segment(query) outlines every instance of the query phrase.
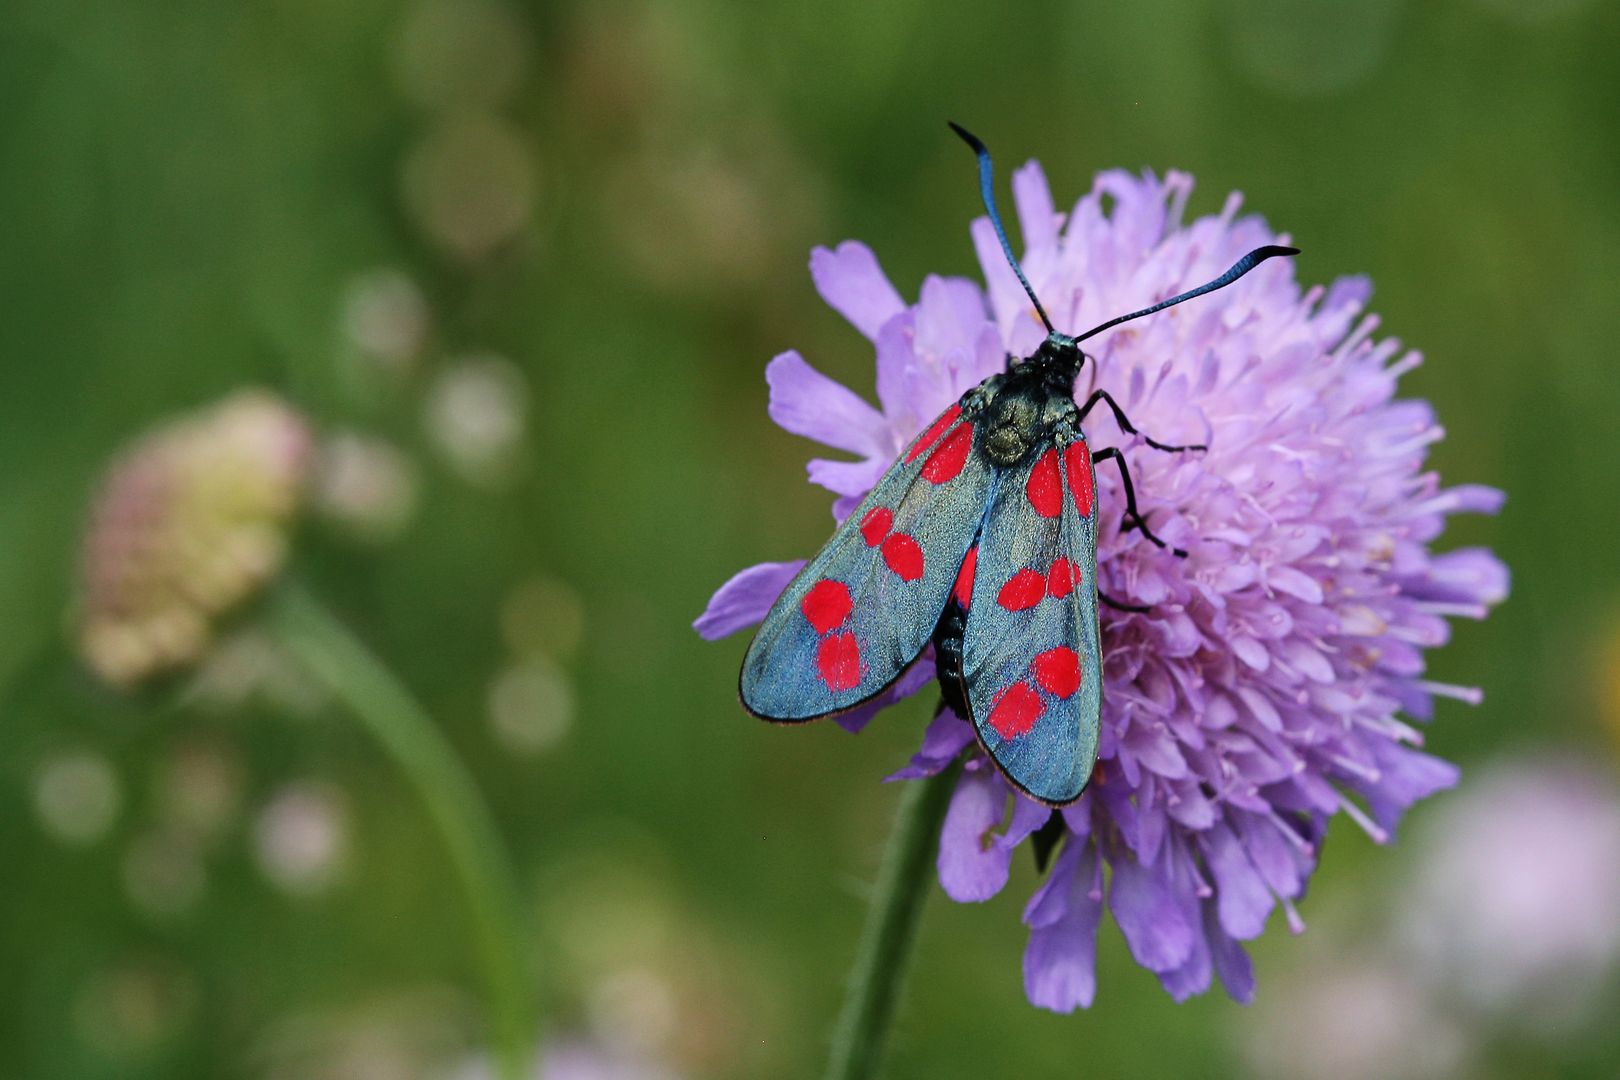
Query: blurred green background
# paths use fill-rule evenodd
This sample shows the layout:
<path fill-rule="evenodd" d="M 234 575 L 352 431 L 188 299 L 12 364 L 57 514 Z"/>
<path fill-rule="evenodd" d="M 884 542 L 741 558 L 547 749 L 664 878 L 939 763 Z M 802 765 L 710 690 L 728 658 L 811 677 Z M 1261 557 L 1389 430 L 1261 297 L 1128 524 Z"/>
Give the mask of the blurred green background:
<path fill-rule="evenodd" d="M 1302 280 L 1370 273 L 1384 331 L 1427 353 L 1403 390 L 1433 400 L 1449 435 L 1429 459 L 1448 482 L 1487 482 L 1510 492 L 1500 518 L 1460 520 L 1441 545 L 1490 544 L 1515 572 L 1511 602 L 1432 658 L 1436 679 L 1486 687 L 1481 709 L 1441 701 L 1429 746 L 1466 766 L 1561 748 L 1612 761 L 1620 608 L 1613 343 L 1620 339 L 1620 6 L 1588 0 L 1082 3 L 541 4 L 516 0 L 293 0 L 75 5 L 9 0 L 0 13 L 0 1044 L 5 1077 L 417 1077 L 475 1055 L 484 1031 L 465 906 L 416 797 L 361 730 L 285 673 L 263 676 L 262 638 L 247 637 L 224 685 L 124 699 L 81 671 L 65 628 L 85 507 L 108 456 L 142 429 L 248 384 L 281 391 L 327 433 L 379 441 L 390 502 L 381 524 L 344 526 L 341 496 L 299 536 L 294 573 L 329 600 L 425 702 L 480 781 L 518 865 L 551 1031 L 613 1041 L 689 1077 L 817 1076 L 896 792 L 876 783 L 915 747 L 927 703 L 892 711 L 862 735 L 777 729 L 745 719 L 733 696 L 743 639 L 705 645 L 688 628 L 714 587 L 744 564 L 808 555 L 828 532 L 827 496 L 801 479 L 810 447 L 767 421 L 762 364 L 788 346 L 863 392 L 871 388 L 871 348 L 814 294 L 805 265 L 812 245 L 862 238 L 909 297 L 927 272 L 978 275 L 965 227 L 978 208 L 969 158 L 943 125 L 953 117 L 985 136 L 1005 170 L 1038 156 L 1063 208 L 1105 167 L 1186 169 L 1199 180 L 1191 212 L 1214 212 L 1230 189 L 1300 244 Z M 1380 850 L 1339 821 L 1296 940 L 1277 923 L 1255 949 L 1260 1003 L 1245 1010 L 1216 993 L 1177 1007 L 1104 926 L 1096 1008 L 1059 1018 L 1023 1001 L 1019 913 L 1035 877 L 1022 859 L 1005 894 L 981 907 L 930 899 L 890 1067 L 895 1077 L 1242 1075 L 1287 978 L 1348 960 L 1401 911 L 1391 891 L 1412 855 Z M 1620 1037 L 1600 1020 L 1537 1034 L 1489 1019 L 1464 1028 L 1477 1075 L 1615 1075 Z M 50 776 L 84 779 L 65 819 L 42 792 Z"/>

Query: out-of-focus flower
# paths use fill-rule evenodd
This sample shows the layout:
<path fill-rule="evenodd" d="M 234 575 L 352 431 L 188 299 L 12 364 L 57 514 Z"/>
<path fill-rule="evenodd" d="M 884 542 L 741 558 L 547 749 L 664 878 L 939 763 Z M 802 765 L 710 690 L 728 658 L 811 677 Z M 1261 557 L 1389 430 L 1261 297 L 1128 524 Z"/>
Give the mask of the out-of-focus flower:
<path fill-rule="evenodd" d="M 149 958 L 128 960 L 92 976 L 76 998 L 74 1017 L 80 1036 L 106 1058 L 120 1062 L 137 1061 L 174 1036 L 189 1022 L 195 1006 L 196 986 L 191 975 L 169 962 Z"/>
<path fill-rule="evenodd" d="M 124 856 L 123 875 L 126 894 L 135 907 L 153 920 L 172 920 L 182 917 L 194 909 L 205 891 L 208 879 L 198 839 L 183 829 L 165 825 L 149 829 L 134 839 Z"/>
<path fill-rule="evenodd" d="M 588 1012 L 592 1028 L 602 1042 L 648 1055 L 666 1050 L 674 1034 L 679 1020 L 674 989 L 661 973 L 648 967 L 636 966 L 611 972 L 593 988 L 588 1005 Z"/>
<path fill-rule="evenodd" d="M 754 966 L 759 956 L 752 943 L 731 941 L 696 914 L 680 910 L 658 870 L 669 855 L 649 837 L 634 839 L 619 826 L 597 824 L 588 847 L 550 869 L 538 892 L 544 899 L 545 952 L 560 983 L 584 988 L 585 1034 L 594 1045 L 633 1060 L 661 1062 L 682 1073 L 704 1076 L 769 1074 L 760 1061 L 749 1059 L 781 1030 L 779 988 Z"/>
<path fill-rule="evenodd" d="M 243 391 L 212 407 L 168 424 L 140 439 L 112 464 L 93 507 L 82 553 L 79 642 L 88 664 L 107 681 L 122 688 L 195 661 L 212 639 L 215 621 L 261 588 L 282 566 L 291 522 L 300 505 L 311 446 L 310 430 L 301 415 L 265 391 Z"/>
<path fill-rule="evenodd" d="M 404 198 L 411 217 L 430 240 L 465 262 L 477 262 L 516 238 L 529 223 L 537 183 L 534 153 L 520 131 L 497 117 L 478 111 L 444 117 L 410 154 L 404 168 Z"/>
<path fill-rule="evenodd" d="M 103 837 L 116 819 L 122 800 L 122 788 L 113 766 L 104 756 L 87 751 L 74 751 L 56 755 L 41 763 L 36 770 L 34 780 L 34 806 L 42 826 L 55 839 L 66 844 L 87 845 Z"/>
<path fill-rule="evenodd" d="M 510 481 L 518 472 L 525 440 L 529 405 L 529 387 L 521 369 L 503 357 L 482 354 L 456 362 L 438 378 L 428 393 L 425 416 L 427 431 L 453 467 L 470 483 L 496 488 Z"/>
<path fill-rule="evenodd" d="M 347 289 L 343 305 L 342 320 L 345 333 L 355 347 L 381 367 L 396 372 L 403 372 L 414 366 L 430 332 L 431 318 L 426 299 L 415 282 L 401 271 L 384 268 L 370 271 L 355 279 Z"/>
<path fill-rule="evenodd" d="M 489 718 L 495 737 L 506 748 L 522 755 L 535 755 L 549 749 L 565 736 L 572 725 L 574 708 L 574 692 L 567 677 L 557 664 L 542 654 L 533 654 L 502 670 L 493 680 L 488 693 Z"/>
<path fill-rule="evenodd" d="M 1467 790 L 1448 800 L 1415 839 L 1411 877 L 1394 906 L 1399 915 L 1399 954 L 1426 971 L 1444 994 L 1501 1022 L 1569 1032 L 1601 999 L 1597 991 L 1620 970 L 1620 788 L 1613 773 L 1570 759 L 1497 764 L 1475 779 Z"/>
<path fill-rule="evenodd" d="M 416 471 L 409 457 L 391 442 L 353 432 L 342 432 L 325 441 L 320 447 L 316 469 L 315 502 L 322 514 L 359 539 L 375 542 L 386 541 L 399 535 L 414 517 L 418 496 Z"/>
<path fill-rule="evenodd" d="M 295 1013 L 279 1020 L 263 1035 L 251 1054 L 266 1080 L 441 1080 L 454 1074 L 455 1063 L 465 1058 L 476 1026 L 474 1004 L 458 991 L 448 987 L 424 986 L 383 997 Z"/>
<path fill-rule="evenodd" d="M 585 609 L 578 591 L 565 582 L 550 577 L 535 577 L 519 582 L 502 601 L 500 616 L 502 635 L 509 649 L 517 653 L 540 652 L 559 657 L 572 657 L 577 651 L 585 629 Z"/>
<path fill-rule="evenodd" d="M 1400 965 L 1335 957 L 1334 962 L 1313 964 L 1308 974 L 1298 971 L 1260 1011 L 1245 1046 L 1256 1076 L 1293 1080 L 1410 1080 L 1458 1075 L 1467 1058 L 1464 1034 L 1436 1007 L 1431 997 Z"/>
<path fill-rule="evenodd" d="M 231 712 L 259 695 L 280 711 L 291 716 L 310 716 L 318 713 L 327 700 L 325 691 L 300 667 L 270 635 L 257 628 L 247 627 L 230 633 L 211 649 L 186 688 L 187 702 L 218 713 Z"/>
<path fill-rule="evenodd" d="M 254 824 L 254 848 L 259 866 L 271 882 L 292 895 L 309 896 L 326 890 L 341 872 L 348 851 L 347 810 L 340 791 L 323 784 L 299 783 L 286 786 L 261 810 Z"/>
<path fill-rule="evenodd" d="M 576 1036 L 563 1036 L 546 1040 L 533 1074 L 536 1080 L 679 1080 L 680 1074 L 664 1064 L 619 1047 L 610 1047 Z M 462 1063 L 445 1080 L 495 1080 L 496 1074 L 487 1061 L 478 1059 Z"/>
<path fill-rule="evenodd" d="M 1486 550 L 1430 551 L 1451 513 L 1496 511 L 1502 494 L 1477 485 L 1444 489 L 1422 460 L 1442 431 L 1425 401 L 1395 399 L 1397 381 L 1420 357 L 1372 336 L 1378 320 L 1363 314 L 1371 285 L 1361 277 L 1301 290 L 1288 263 L 1272 262 L 1221 295 L 1154 315 L 1098 339 L 1091 378 L 1115 393 L 1137 426 L 1168 442 L 1208 442 L 1207 454 L 1150 453 L 1100 414 L 1091 439 L 1126 449 L 1141 510 L 1164 539 L 1191 551 L 1184 561 L 1119 528 L 1124 499 L 1113 470 L 1099 472 L 1098 587 L 1148 613 L 1101 610 L 1105 684 L 1099 762 L 1088 792 L 1061 815 L 1065 835 L 1047 878 L 1026 907 L 1025 989 L 1033 1004 L 1065 1012 L 1093 1001 L 1096 930 L 1106 906 L 1135 957 L 1179 1000 L 1207 989 L 1216 975 L 1236 999 L 1250 999 L 1254 976 L 1240 941 L 1258 936 L 1278 905 L 1292 928 L 1329 819 L 1342 812 L 1383 843 L 1411 803 L 1456 781 L 1455 768 L 1416 749 L 1422 737 L 1396 714 L 1428 720 L 1436 696 L 1478 701 L 1479 691 L 1423 679 L 1425 650 L 1448 640 L 1448 617 L 1480 618 L 1507 593 L 1507 569 Z M 989 294 L 970 280 L 927 277 L 917 303 L 908 306 L 861 243 L 813 253 L 810 271 L 822 296 L 876 346 L 878 409 L 787 351 L 769 364 L 770 416 L 785 428 L 855 455 L 856 460 L 812 460 L 809 478 L 835 493 L 834 516 L 846 516 L 920 428 L 1012 356 L 1029 356 L 1045 335 L 984 218 L 972 227 Z M 1058 329 L 1074 333 L 1212 278 L 1248 250 L 1280 240 L 1258 217 L 1239 217 L 1235 195 L 1220 214 L 1182 223 L 1192 178 L 1105 172 L 1066 218 L 1058 214 L 1040 167 L 1031 162 L 1012 177 L 1026 251 L 1022 264 Z M 1049 810 L 1017 795 L 974 750 L 944 822 L 938 870 L 944 891 L 960 901 L 986 900 L 1005 886 L 1014 849 L 1051 817 Z M 757 623 L 802 563 L 768 563 L 745 570 L 719 589 L 695 627 L 712 639 Z M 933 774 L 975 743 L 971 727 L 948 712 L 933 723 L 903 779 Z M 931 684 L 927 654 L 878 705 Z M 842 718 L 857 729 L 875 707 Z"/>
<path fill-rule="evenodd" d="M 162 788 L 162 810 L 166 823 L 206 843 L 216 840 L 230 827 L 240 807 L 244 782 L 241 763 L 229 749 L 223 745 L 192 742 L 177 747 L 166 764 Z"/>

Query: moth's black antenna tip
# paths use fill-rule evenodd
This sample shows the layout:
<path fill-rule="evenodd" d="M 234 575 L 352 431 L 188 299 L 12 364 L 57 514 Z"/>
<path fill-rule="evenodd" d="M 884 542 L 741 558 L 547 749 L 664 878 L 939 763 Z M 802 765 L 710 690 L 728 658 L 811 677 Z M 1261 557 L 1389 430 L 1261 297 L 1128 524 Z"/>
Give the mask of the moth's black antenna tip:
<path fill-rule="evenodd" d="M 981 140 L 973 134 L 953 121 L 947 121 L 949 127 L 976 152 L 985 152 L 985 147 Z"/>
<path fill-rule="evenodd" d="M 1009 264 L 1029 297 L 1040 320 L 1050 334 L 1057 333 L 1025 276 L 1013 252 L 995 204 L 992 180 L 992 164 L 988 149 L 977 137 L 953 121 L 947 121 L 949 127 L 977 154 L 982 199 L 992 225 Z"/>

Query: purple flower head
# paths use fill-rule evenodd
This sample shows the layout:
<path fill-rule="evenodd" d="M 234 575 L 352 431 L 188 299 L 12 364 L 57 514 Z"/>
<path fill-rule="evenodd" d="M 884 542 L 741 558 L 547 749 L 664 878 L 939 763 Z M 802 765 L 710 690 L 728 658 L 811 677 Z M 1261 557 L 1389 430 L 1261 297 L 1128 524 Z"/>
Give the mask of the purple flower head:
<path fill-rule="evenodd" d="M 1258 936 L 1278 906 L 1291 929 L 1329 819 L 1342 811 L 1382 843 L 1412 803 L 1455 782 L 1456 768 L 1420 751 L 1421 734 L 1396 714 L 1427 721 L 1436 695 L 1477 702 L 1480 692 L 1424 679 L 1424 650 L 1447 641 L 1449 616 L 1481 617 L 1507 594 L 1508 571 L 1488 550 L 1429 551 L 1452 512 L 1495 512 L 1502 493 L 1478 486 L 1442 488 L 1423 456 L 1443 434 L 1426 402 L 1395 399 L 1396 380 L 1421 360 L 1391 340 L 1376 341 L 1364 277 L 1301 289 L 1288 262 L 1274 260 L 1223 293 L 1159 313 L 1095 338 L 1075 396 L 1106 386 L 1141 429 L 1168 443 L 1209 443 L 1208 453 L 1171 455 L 1148 451 L 1100 410 L 1086 435 L 1094 446 L 1118 445 L 1128 454 L 1141 510 L 1161 537 L 1191 553 L 1182 561 L 1119 526 L 1125 498 L 1113 470 L 1099 470 L 1098 585 L 1105 593 L 1150 612 L 1101 611 L 1105 682 L 1099 761 L 1087 793 L 1060 813 L 1066 830 L 1046 880 L 1026 905 L 1025 989 L 1034 1005 L 1065 1012 L 1093 1001 L 1095 934 L 1106 906 L 1135 956 L 1178 1001 L 1206 990 L 1217 975 L 1234 998 L 1249 1000 L 1255 981 L 1241 941 Z M 856 456 L 856 460 L 812 460 L 809 478 L 835 493 L 834 516 L 847 516 L 911 437 L 966 390 L 1037 347 L 1046 334 L 1001 252 L 987 218 L 972 229 L 987 284 L 929 276 L 915 305 L 904 303 L 867 248 L 853 241 L 811 256 L 817 289 L 876 346 L 878 409 L 787 351 L 769 364 L 770 415 L 785 428 Z M 1025 250 L 1020 262 L 1058 329 L 1073 333 L 1211 279 L 1249 249 L 1283 241 L 1231 196 L 1220 214 L 1182 222 L 1192 178 L 1105 172 L 1067 216 L 1058 214 L 1040 167 L 1031 162 L 1012 176 Z M 984 901 L 1004 887 L 1013 850 L 1047 821 L 1050 811 L 1016 794 L 976 749 L 957 786 L 941 838 L 939 880 L 953 899 Z M 753 566 L 722 586 L 695 627 L 711 640 L 759 622 L 800 564 Z M 969 725 L 946 712 L 928 728 L 922 749 L 895 778 L 932 775 L 975 742 Z M 932 673 L 926 658 L 880 701 L 845 724 L 856 729 L 880 706 L 925 686 Z"/>

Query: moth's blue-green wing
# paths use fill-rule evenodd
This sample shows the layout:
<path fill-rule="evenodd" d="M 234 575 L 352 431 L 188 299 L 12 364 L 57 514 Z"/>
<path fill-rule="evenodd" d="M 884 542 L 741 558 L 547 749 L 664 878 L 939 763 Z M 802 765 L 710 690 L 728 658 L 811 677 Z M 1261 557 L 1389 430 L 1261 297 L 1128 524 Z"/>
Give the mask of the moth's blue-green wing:
<path fill-rule="evenodd" d="M 898 677 L 926 647 L 973 538 L 983 520 L 995 470 L 976 444 L 975 424 L 954 405 L 912 443 L 812 561 L 792 581 L 764 619 L 744 658 L 739 684 L 743 707 L 761 718 L 783 722 L 806 721 L 846 711 L 876 696 Z"/>
<path fill-rule="evenodd" d="M 977 735 L 991 758 L 1014 786 L 1043 803 L 1061 807 L 1078 799 L 1091 775 L 1098 747 L 1102 682 L 1100 639 L 1097 610 L 1095 485 L 1090 454 L 1083 439 L 1061 446 L 1050 446 L 1033 455 L 1028 463 L 998 475 L 977 549 L 975 575 L 964 635 L 964 681 Z"/>

